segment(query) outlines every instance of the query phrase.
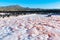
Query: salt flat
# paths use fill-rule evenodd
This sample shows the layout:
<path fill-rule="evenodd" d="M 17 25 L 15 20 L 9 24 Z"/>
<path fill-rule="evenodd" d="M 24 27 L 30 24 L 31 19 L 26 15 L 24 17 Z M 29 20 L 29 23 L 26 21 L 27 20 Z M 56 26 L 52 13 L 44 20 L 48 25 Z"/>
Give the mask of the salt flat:
<path fill-rule="evenodd" d="M 36 14 L 32 14 L 30 15 L 26 15 L 12 16 L 8 17 L 0 18 L 0 40 L 60 40 L 60 16 L 56 15 L 52 15 L 51 17 L 45 17 L 48 15 L 40 15 Z"/>

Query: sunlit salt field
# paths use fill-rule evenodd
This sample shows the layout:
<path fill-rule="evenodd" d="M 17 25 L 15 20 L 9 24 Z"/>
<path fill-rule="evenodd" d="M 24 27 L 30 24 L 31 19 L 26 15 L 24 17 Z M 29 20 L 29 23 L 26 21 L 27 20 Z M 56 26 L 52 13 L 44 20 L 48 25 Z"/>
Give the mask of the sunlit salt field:
<path fill-rule="evenodd" d="M 4 17 L 5 18 L 0 17 L 0 40 L 60 40 L 60 15 L 53 15 L 49 17 L 46 16 L 48 15 L 36 14 L 31 14 L 27 15 L 20 15 L 16 16 Z"/>

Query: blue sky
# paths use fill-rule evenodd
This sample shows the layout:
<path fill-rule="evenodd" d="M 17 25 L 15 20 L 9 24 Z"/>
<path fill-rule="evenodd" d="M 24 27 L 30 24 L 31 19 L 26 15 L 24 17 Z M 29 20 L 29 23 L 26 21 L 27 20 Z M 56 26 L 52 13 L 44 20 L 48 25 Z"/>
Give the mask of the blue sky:
<path fill-rule="evenodd" d="M 24 7 L 37 8 L 45 8 L 43 9 L 50 8 L 48 9 L 54 8 L 58 8 L 59 10 L 60 6 L 60 0 L 0 0 L 0 6 L 4 6 L 13 5 L 19 5 Z"/>

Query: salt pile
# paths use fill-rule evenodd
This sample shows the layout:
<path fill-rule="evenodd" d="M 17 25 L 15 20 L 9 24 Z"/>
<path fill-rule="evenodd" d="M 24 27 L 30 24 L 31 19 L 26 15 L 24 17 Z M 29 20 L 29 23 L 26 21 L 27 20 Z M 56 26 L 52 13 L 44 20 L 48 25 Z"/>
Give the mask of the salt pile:
<path fill-rule="evenodd" d="M 16 17 L 14 16 L 2 18 L 0 18 L 0 40 L 60 40 L 60 16 L 56 16 L 46 17 L 41 17 L 35 14 L 31 14 L 33 15 L 22 15 L 24 16 L 21 15 Z"/>

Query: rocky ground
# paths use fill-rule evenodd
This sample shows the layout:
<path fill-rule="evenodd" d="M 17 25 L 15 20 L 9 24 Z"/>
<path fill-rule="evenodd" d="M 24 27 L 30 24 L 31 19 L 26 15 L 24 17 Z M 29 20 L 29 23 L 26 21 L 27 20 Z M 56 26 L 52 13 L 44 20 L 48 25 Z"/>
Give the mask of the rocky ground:
<path fill-rule="evenodd" d="M 55 16 L 47 17 L 40 15 L 34 14 L 30 14 L 32 15 L 20 15 L 16 17 L 17 16 L 12 16 L 8 17 L 0 18 L 0 40 L 60 40 L 60 16 Z"/>

